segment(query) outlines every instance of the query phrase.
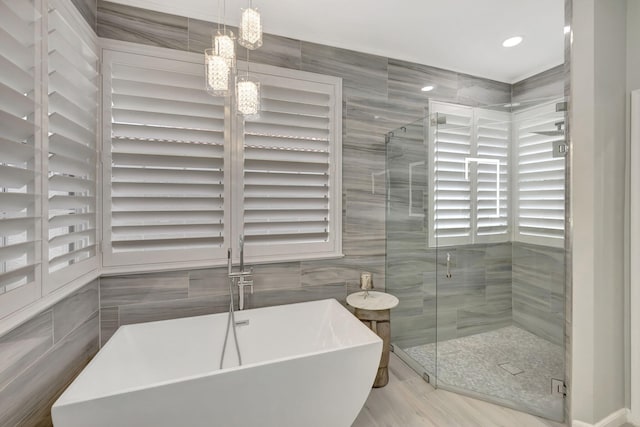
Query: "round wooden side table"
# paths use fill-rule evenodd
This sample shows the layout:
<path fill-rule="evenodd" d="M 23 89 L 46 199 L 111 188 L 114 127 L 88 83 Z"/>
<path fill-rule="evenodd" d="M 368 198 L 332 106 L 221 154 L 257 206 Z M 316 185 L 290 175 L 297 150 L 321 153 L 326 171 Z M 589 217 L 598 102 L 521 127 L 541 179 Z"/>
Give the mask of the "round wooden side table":
<path fill-rule="evenodd" d="M 383 340 L 383 347 L 378 371 L 373 386 L 376 388 L 385 386 L 388 382 L 388 369 L 390 345 L 390 310 L 398 305 L 399 301 L 395 296 L 383 292 L 373 291 L 369 291 L 365 298 L 365 292 L 362 291 L 347 295 L 347 304 L 354 308 L 354 314 L 360 320 Z"/>

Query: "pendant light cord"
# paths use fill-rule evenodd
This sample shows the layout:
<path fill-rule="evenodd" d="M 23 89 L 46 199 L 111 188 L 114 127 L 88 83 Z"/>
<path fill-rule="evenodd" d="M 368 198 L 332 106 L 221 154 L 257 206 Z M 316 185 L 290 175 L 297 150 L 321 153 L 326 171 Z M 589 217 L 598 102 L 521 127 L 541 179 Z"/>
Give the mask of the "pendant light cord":
<path fill-rule="evenodd" d="M 246 49 L 247 55 L 247 66 L 246 77 L 248 80 L 249 76 L 249 71 L 250 66 L 249 55 L 250 49 Z"/>
<path fill-rule="evenodd" d="M 222 1 L 218 0 L 218 6 L 217 21 L 217 27 L 219 33 L 221 26 L 221 2 Z"/>
<path fill-rule="evenodd" d="M 247 66 L 246 77 L 247 81 L 249 79 L 250 67 L 250 49 L 248 48 L 246 48 L 247 56 Z M 252 8 L 252 0 L 249 0 L 249 8 Z"/>
<path fill-rule="evenodd" d="M 226 0 L 223 0 L 223 30 L 226 35 Z"/>

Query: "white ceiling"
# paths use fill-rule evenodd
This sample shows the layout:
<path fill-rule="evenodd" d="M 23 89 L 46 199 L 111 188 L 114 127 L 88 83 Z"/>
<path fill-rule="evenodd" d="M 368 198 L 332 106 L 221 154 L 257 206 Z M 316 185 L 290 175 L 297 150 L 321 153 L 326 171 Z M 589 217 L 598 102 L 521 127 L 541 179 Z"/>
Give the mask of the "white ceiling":
<path fill-rule="evenodd" d="M 562 63 L 564 52 L 563 38 L 564 16 L 564 0 L 315 0 L 254 0 L 253 4 L 262 12 L 265 32 L 307 41 L 425 64 L 509 83 L 513 83 Z M 216 21 L 218 16 L 218 0 L 111 0 L 116 2 L 204 20 Z M 226 22 L 231 25 L 238 25 L 240 7 L 246 7 L 249 0 L 226 0 Z M 508 49 L 501 46 L 503 39 L 519 34 L 525 38 L 521 45 Z"/>

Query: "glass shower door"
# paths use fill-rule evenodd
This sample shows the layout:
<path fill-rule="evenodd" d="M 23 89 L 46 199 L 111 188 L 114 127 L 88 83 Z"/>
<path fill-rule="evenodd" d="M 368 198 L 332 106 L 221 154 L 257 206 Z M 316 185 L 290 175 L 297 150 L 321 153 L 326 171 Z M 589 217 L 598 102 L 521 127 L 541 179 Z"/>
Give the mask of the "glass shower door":
<path fill-rule="evenodd" d="M 431 104 L 432 115 L 428 149 L 430 185 L 429 192 L 429 248 L 435 247 L 437 256 L 436 285 L 437 321 L 435 351 L 437 386 L 556 420 L 563 420 L 564 400 L 560 392 L 564 373 L 564 214 L 565 159 L 562 155 L 564 140 L 564 112 L 556 112 L 556 102 L 552 102 L 515 112 L 436 103 Z"/>
<path fill-rule="evenodd" d="M 549 101 L 511 111 L 502 106 L 481 108 L 430 102 L 431 117 L 400 127 L 387 135 L 386 290 L 400 299 L 400 305 L 392 311 L 392 342 L 395 353 L 434 386 L 469 395 L 554 420 L 563 420 L 565 261 L 564 241 L 565 219 L 565 120 L 562 103 Z"/>
<path fill-rule="evenodd" d="M 392 312 L 392 343 L 396 354 L 428 381 L 435 384 L 436 302 L 436 250 L 426 246 L 428 231 L 427 220 L 428 171 L 425 120 L 419 120 L 388 133 L 386 139 L 387 210 L 386 215 L 386 291 L 399 298 L 400 303 Z M 423 347 L 422 357 L 408 354 L 411 349 Z"/>

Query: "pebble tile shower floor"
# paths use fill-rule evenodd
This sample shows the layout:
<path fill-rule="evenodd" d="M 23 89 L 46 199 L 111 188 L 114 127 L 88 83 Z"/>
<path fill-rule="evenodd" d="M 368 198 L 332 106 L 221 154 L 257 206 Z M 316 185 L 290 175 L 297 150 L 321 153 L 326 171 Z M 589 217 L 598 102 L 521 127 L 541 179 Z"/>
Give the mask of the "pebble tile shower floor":
<path fill-rule="evenodd" d="M 561 346 L 554 344 L 515 326 L 509 326 L 485 333 L 439 342 L 437 348 L 437 386 L 448 386 L 454 389 L 462 389 L 496 398 L 506 404 L 543 416 L 554 419 L 562 419 L 563 409 L 563 400 L 561 396 L 551 394 L 551 379 L 563 379 L 563 350 Z M 436 362 L 436 345 L 433 343 L 404 349 L 406 353 L 423 366 L 426 372 L 433 378 Z"/>

